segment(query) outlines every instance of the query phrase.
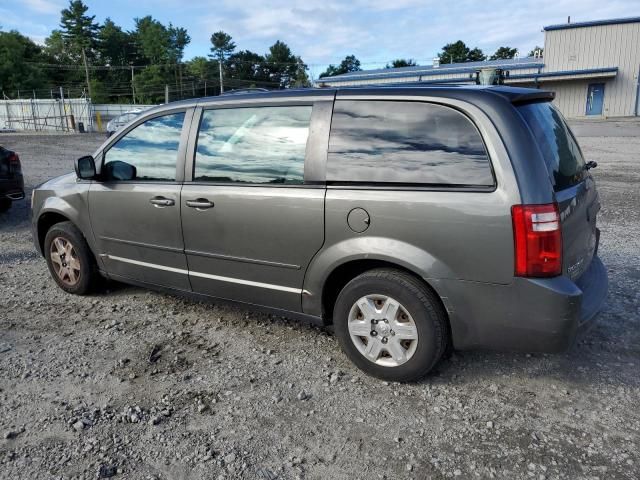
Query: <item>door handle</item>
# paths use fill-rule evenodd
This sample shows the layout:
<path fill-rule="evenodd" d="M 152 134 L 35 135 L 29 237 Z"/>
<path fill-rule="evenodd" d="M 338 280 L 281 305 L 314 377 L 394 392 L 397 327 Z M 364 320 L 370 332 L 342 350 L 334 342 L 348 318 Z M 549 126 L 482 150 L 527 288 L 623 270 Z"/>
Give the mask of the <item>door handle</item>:
<path fill-rule="evenodd" d="M 151 204 L 152 204 L 157 207 L 164 207 L 176 205 L 174 200 L 158 196 L 160 197 L 154 197 L 149 200 Z"/>
<path fill-rule="evenodd" d="M 214 207 L 214 203 L 205 198 L 199 198 L 195 200 L 188 200 L 185 202 L 187 207 L 195 208 L 199 210 L 203 210 L 212 208 Z"/>

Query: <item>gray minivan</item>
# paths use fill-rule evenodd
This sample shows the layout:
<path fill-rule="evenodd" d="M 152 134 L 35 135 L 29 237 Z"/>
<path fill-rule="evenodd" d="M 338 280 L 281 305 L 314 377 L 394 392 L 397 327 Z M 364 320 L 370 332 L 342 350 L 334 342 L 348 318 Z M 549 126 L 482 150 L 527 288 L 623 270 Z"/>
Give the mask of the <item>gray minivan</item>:
<path fill-rule="evenodd" d="M 332 324 L 344 352 L 361 370 L 385 380 L 410 381 L 425 375 L 449 349 L 487 348 L 526 351 L 558 352 L 568 348 L 580 330 L 592 322 L 607 295 L 607 273 L 597 254 L 599 234 L 595 221 L 600 205 L 595 183 L 573 134 L 546 91 L 505 87 L 435 86 L 295 90 L 187 100 L 148 110 L 110 138 L 93 155 L 76 160 L 76 172 L 51 180 L 33 191 L 33 238 L 59 287 L 70 293 L 89 293 L 99 275 L 137 285 L 206 298 L 212 297 L 250 304 L 321 324 Z"/>

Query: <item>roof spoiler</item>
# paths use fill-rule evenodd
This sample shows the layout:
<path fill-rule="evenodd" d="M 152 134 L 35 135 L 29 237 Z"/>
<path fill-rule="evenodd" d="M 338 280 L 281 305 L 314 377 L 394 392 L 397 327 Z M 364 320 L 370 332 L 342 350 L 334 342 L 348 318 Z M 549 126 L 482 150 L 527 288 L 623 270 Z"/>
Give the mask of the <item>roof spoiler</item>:
<path fill-rule="evenodd" d="M 510 96 L 511 103 L 515 104 L 519 104 L 539 102 L 548 102 L 552 101 L 555 97 L 555 92 L 539 90 L 534 92 L 521 93 L 515 94 Z"/>

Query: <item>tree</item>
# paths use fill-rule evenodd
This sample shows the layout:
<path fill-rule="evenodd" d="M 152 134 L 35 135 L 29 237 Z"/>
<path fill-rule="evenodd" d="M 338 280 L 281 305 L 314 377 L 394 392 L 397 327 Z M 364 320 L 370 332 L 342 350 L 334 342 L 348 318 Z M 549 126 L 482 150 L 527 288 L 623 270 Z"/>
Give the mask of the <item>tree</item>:
<path fill-rule="evenodd" d="M 180 92 L 183 93 L 182 74 L 182 62 L 185 47 L 190 43 L 191 38 L 188 34 L 186 29 L 181 27 L 175 27 L 170 23 L 168 29 L 170 44 L 170 55 L 169 55 L 176 65 L 176 85 L 179 79 Z"/>
<path fill-rule="evenodd" d="M 217 63 L 203 56 L 197 56 L 186 62 L 186 75 L 187 75 L 195 79 L 203 88 L 202 93 L 206 96 L 212 91 L 207 89 L 207 80 L 210 78 L 215 78 L 217 67 Z M 215 81 L 211 83 L 215 85 Z"/>
<path fill-rule="evenodd" d="M 141 103 L 159 103 L 164 102 L 164 98 L 166 81 L 166 74 L 163 68 L 158 65 L 149 65 L 135 76 L 134 83 L 137 101 Z"/>
<path fill-rule="evenodd" d="M 226 66 L 229 76 L 234 79 L 251 82 L 250 85 L 254 85 L 260 82 L 264 82 L 269 81 L 269 70 L 266 65 L 266 60 L 264 56 L 248 50 L 244 50 L 231 54 L 227 59 Z"/>
<path fill-rule="evenodd" d="M 389 63 L 384 67 L 388 69 L 391 68 L 399 68 L 413 66 L 417 66 L 417 64 L 414 59 L 410 59 L 398 58 L 400 59 L 393 60 L 390 65 Z"/>
<path fill-rule="evenodd" d="M 134 45 L 134 37 L 129 33 L 124 31 L 109 18 L 107 17 L 97 36 L 97 50 L 101 63 L 105 65 L 116 66 L 121 66 L 128 65 L 130 61 L 134 59 L 135 52 Z"/>
<path fill-rule="evenodd" d="M 299 67 L 298 57 L 294 55 L 289 47 L 283 42 L 278 40 L 269 48 L 269 52 L 265 56 L 270 80 L 278 85 L 282 88 L 288 88 L 295 77 Z M 306 69 L 306 65 L 302 68 Z"/>
<path fill-rule="evenodd" d="M 80 58 L 83 49 L 89 57 L 93 55 L 93 49 L 96 44 L 97 34 L 100 28 L 98 24 L 94 22 L 95 16 L 85 15 L 89 8 L 80 0 L 70 0 L 68 8 L 61 10 L 61 21 L 60 25 L 63 37 L 68 43 L 72 52 Z"/>
<path fill-rule="evenodd" d="M 98 54 L 97 60 L 103 65 L 114 67 L 128 67 L 130 63 L 138 63 L 134 34 L 124 31 L 109 18 L 107 18 L 98 34 L 96 47 Z M 121 101 L 125 93 L 124 89 L 130 86 L 131 78 L 129 69 L 117 69 L 100 70 L 94 74 L 100 80 L 92 80 L 92 98 L 97 103 L 103 103 L 109 100 Z M 113 95 L 109 97 L 110 89 Z"/>
<path fill-rule="evenodd" d="M 88 8 L 81 0 L 70 0 L 68 8 L 61 11 L 61 25 L 63 36 L 68 43 L 72 52 L 82 58 L 85 70 L 86 83 L 90 98 L 91 96 L 91 84 L 88 71 L 87 56 L 93 56 L 93 52 L 96 42 L 96 36 L 100 26 L 94 22 L 95 16 L 90 16 L 86 15 Z"/>
<path fill-rule="evenodd" d="M 186 63 L 186 69 L 188 74 L 202 81 L 206 80 L 212 72 L 212 68 L 213 66 L 211 61 L 205 57 L 199 56 L 194 57 Z"/>
<path fill-rule="evenodd" d="M 28 38 L 13 30 L 8 32 L 0 32 L 0 90 L 7 94 L 16 95 L 18 90 L 28 91 L 27 95 L 31 95 L 31 90 L 42 88 L 47 79 L 44 73 L 32 62 L 42 62 L 41 48 Z"/>
<path fill-rule="evenodd" d="M 494 54 L 490 58 L 490 60 L 495 60 L 510 59 L 514 58 L 519 49 L 515 48 L 511 48 L 507 46 L 503 46 L 498 48 Z"/>
<path fill-rule="evenodd" d="M 468 61 L 482 61 L 486 60 L 487 56 L 485 55 L 481 49 L 476 47 L 470 50 L 468 56 Z"/>
<path fill-rule="evenodd" d="M 224 92 L 223 81 L 223 65 L 226 57 L 230 55 L 236 49 L 236 44 L 232 41 L 232 37 L 223 31 L 219 31 L 212 34 L 211 39 L 212 46 L 211 49 L 212 55 L 209 57 L 215 58 L 218 62 L 221 93 Z"/>
<path fill-rule="evenodd" d="M 53 30 L 49 36 L 45 40 L 45 45 L 43 52 L 44 62 L 50 64 L 73 65 L 77 63 L 77 56 L 72 53 L 68 42 L 64 37 L 62 31 L 58 30 Z M 52 86 L 76 84 L 83 82 L 84 71 L 69 68 L 59 69 L 53 68 L 48 71 L 47 78 Z"/>
<path fill-rule="evenodd" d="M 536 45 L 528 54 L 527 56 L 529 57 L 533 57 L 535 56 L 537 51 L 539 51 L 541 57 L 542 57 L 544 52 L 544 48 Z"/>
<path fill-rule="evenodd" d="M 297 88 L 307 88 L 312 86 L 312 83 L 307 73 L 308 66 L 302 61 L 301 56 L 296 56 L 296 70 L 291 85 Z"/>
<path fill-rule="evenodd" d="M 167 63 L 171 60 L 170 48 L 171 50 L 171 39 L 170 34 L 166 27 L 160 22 L 156 20 L 151 16 L 144 16 L 146 17 L 134 19 L 136 27 L 134 33 L 135 42 L 140 53 L 147 63 L 156 65 Z"/>
<path fill-rule="evenodd" d="M 441 64 L 450 63 L 460 63 L 470 61 L 481 61 L 487 59 L 481 49 L 477 48 L 470 49 L 462 40 L 455 41 L 457 42 L 447 44 L 442 48 L 442 52 L 438 55 L 440 60 Z"/>
<path fill-rule="evenodd" d="M 357 71 L 361 71 L 360 65 L 361 65 L 360 61 L 353 55 L 349 55 L 344 58 L 341 63 L 337 66 L 330 64 L 324 72 L 320 74 L 320 78 L 332 76 Z"/>

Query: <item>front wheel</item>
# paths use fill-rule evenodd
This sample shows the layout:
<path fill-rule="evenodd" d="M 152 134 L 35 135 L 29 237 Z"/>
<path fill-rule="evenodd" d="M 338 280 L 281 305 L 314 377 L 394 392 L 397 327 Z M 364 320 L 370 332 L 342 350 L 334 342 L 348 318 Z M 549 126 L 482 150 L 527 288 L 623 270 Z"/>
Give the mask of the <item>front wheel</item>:
<path fill-rule="evenodd" d="M 46 235 L 44 245 L 44 251 L 50 273 L 60 288 L 66 292 L 81 295 L 89 293 L 96 283 L 97 269 L 93 255 L 81 232 L 70 222 L 61 222 L 50 228 Z"/>
<path fill-rule="evenodd" d="M 441 358 L 449 342 L 446 315 L 436 295 L 421 282 L 405 272 L 389 269 L 376 269 L 364 273 L 349 282 L 340 293 L 334 309 L 334 325 L 337 338 L 348 357 L 365 373 L 385 380 L 396 381 L 414 381 L 426 375 Z"/>

